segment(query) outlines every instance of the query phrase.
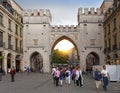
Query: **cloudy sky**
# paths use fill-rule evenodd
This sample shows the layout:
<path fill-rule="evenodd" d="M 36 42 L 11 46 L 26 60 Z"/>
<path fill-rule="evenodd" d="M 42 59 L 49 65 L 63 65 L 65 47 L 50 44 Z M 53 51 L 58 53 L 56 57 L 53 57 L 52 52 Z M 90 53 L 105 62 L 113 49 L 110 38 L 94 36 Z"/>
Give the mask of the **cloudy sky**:
<path fill-rule="evenodd" d="M 94 8 L 99 8 L 103 1 L 104 0 L 14 0 L 24 9 L 50 9 L 52 17 L 52 25 L 77 25 L 77 16 L 78 8 L 82 7 L 83 8 L 88 7 L 86 8 L 96 7 Z"/>

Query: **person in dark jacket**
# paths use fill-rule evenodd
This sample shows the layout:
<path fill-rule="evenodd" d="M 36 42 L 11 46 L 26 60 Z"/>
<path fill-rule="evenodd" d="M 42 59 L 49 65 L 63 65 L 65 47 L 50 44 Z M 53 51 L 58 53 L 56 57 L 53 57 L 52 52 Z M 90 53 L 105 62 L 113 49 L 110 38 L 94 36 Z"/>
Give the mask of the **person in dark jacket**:
<path fill-rule="evenodd" d="M 3 70 L 1 66 L 0 67 L 0 81 L 2 81 Z"/>
<path fill-rule="evenodd" d="M 15 81 L 15 77 L 16 71 L 15 73 L 14 65 L 10 70 L 11 78 L 11 82 L 14 82 Z"/>
<path fill-rule="evenodd" d="M 95 82 L 97 90 L 98 90 L 101 84 L 101 73 L 98 68 L 96 68 L 95 75 Z"/>

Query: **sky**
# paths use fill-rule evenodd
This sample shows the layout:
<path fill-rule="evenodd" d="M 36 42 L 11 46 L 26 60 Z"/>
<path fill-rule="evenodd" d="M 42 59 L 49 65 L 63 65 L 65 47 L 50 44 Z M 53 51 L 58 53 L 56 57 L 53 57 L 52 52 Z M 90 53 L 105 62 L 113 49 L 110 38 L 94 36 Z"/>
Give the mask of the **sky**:
<path fill-rule="evenodd" d="M 24 9 L 50 9 L 50 10 L 52 17 L 52 25 L 77 25 L 77 18 L 78 8 L 82 7 L 83 8 L 99 8 L 101 5 L 103 1 L 104 0 L 14 0 Z"/>

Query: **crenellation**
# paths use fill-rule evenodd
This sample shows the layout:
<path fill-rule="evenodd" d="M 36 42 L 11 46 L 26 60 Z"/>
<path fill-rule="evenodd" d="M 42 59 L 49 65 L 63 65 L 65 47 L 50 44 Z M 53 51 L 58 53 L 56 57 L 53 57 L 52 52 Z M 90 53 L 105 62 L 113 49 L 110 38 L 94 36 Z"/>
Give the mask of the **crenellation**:
<path fill-rule="evenodd" d="M 89 8 L 84 8 L 84 12 L 86 16 L 87 15 L 89 14 Z"/>
<path fill-rule="evenodd" d="M 78 11 L 78 15 L 102 15 L 102 13 L 100 9 L 101 8 L 79 8 Z"/>
<path fill-rule="evenodd" d="M 95 13 L 95 8 L 90 8 L 90 11 L 93 16 Z"/>
<path fill-rule="evenodd" d="M 102 14 L 100 8 L 98 8 L 96 9 L 97 15 L 101 15 Z"/>
<path fill-rule="evenodd" d="M 78 14 L 81 15 L 83 13 L 82 8 L 79 8 L 78 10 Z"/>
<path fill-rule="evenodd" d="M 76 30 L 76 26 L 72 25 L 71 26 L 67 25 L 63 26 L 65 25 L 55 25 L 52 27 L 52 31 L 64 31 L 62 30 L 67 31 L 69 30 L 70 31 L 75 31 Z"/>
<path fill-rule="evenodd" d="M 33 17 L 38 16 L 42 16 L 40 17 L 45 16 L 51 16 L 50 10 L 48 9 L 43 9 L 37 10 L 39 9 L 35 9 L 31 10 L 33 9 L 27 9 L 29 10 L 24 10 L 24 16 L 35 16 Z"/>

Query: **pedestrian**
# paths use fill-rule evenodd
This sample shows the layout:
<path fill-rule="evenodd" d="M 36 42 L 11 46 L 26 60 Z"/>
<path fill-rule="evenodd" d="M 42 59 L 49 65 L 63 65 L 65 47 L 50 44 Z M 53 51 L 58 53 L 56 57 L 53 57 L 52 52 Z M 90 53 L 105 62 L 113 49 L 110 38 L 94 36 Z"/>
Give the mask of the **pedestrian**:
<path fill-rule="evenodd" d="M 58 67 L 56 71 L 55 72 L 56 85 L 57 87 L 59 84 L 59 82 L 60 72 Z"/>
<path fill-rule="evenodd" d="M 13 65 L 10 70 L 11 78 L 11 82 L 14 82 L 15 80 L 15 75 L 16 73 Z"/>
<path fill-rule="evenodd" d="M 95 75 L 95 79 L 96 89 L 98 90 L 101 84 L 101 73 L 97 67 L 96 66 Z"/>
<path fill-rule="evenodd" d="M 76 67 L 74 67 L 72 71 L 72 79 L 74 82 L 74 86 L 76 83 L 75 79 L 76 75 Z"/>
<path fill-rule="evenodd" d="M 30 71 L 30 68 L 29 65 L 26 69 L 27 74 L 28 74 L 32 71 Z"/>
<path fill-rule="evenodd" d="M 83 80 L 82 71 L 79 66 L 76 71 L 76 82 L 77 86 L 78 86 L 82 87 L 83 85 Z"/>
<path fill-rule="evenodd" d="M 104 64 L 102 71 L 101 72 L 103 83 L 103 88 L 106 92 L 107 91 L 108 81 L 109 83 L 108 77 L 109 79 L 109 74 L 107 70 L 105 65 Z"/>
<path fill-rule="evenodd" d="M 1 64 L 0 67 L 0 81 L 2 81 L 2 76 L 4 71 L 3 70 Z"/>
<path fill-rule="evenodd" d="M 55 75 L 56 69 L 57 68 L 53 67 L 52 70 L 53 82 L 55 84 L 56 79 Z"/>
<path fill-rule="evenodd" d="M 70 84 L 71 73 L 70 68 L 71 67 L 68 67 L 65 73 L 66 79 L 66 84 Z"/>
<path fill-rule="evenodd" d="M 63 84 L 63 69 L 61 69 L 60 72 L 60 79 L 59 77 L 60 82 L 60 86 L 64 85 Z"/>

